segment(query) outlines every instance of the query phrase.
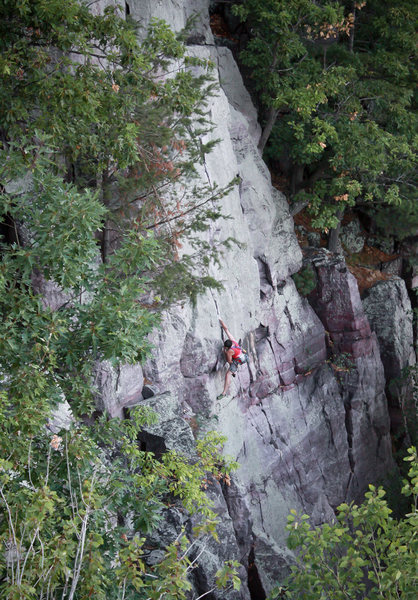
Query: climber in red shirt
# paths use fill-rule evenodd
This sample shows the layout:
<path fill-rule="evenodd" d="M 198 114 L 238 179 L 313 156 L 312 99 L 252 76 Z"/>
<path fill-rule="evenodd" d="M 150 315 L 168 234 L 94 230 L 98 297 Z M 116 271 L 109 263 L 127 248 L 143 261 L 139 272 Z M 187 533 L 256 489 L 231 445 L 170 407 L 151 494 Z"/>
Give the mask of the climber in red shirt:
<path fill-rule="evenodd" d="M 217 397 L 218 401 L 226 396 L 230 385 L 232 376 L 235 376 L 239 366 L 248 362 L 248 357 L 244 350 L 239 345 L 230 332 L 224 322 L 220 319 L 220 323 L 228 338 L 224 343 L 224 347 L 223 349 L 227 363 L 229 364 L 229 368 L 226 373 L 223 392 Z"/>

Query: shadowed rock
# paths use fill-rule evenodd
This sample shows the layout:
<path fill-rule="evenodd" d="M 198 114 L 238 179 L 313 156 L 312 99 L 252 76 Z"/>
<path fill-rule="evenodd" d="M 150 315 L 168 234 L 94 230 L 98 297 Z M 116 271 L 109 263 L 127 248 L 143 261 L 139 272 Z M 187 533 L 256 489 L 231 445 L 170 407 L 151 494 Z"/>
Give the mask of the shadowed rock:
<path fill-rule="evenodd" d="M 404 368 L 415 364 L 415 360 L 413 333 L 413 320 L 411 303 L 403 280 L 394 276 L 391 280 L 379 282 L 367 290 L 363 302 L 364 309 L 373 330 L 376 334 L 379 342 L 381 356 L 387 381 L 400 377 Z"/>
<path fill-rule="evenodd" d="M 371 354 L 374 350 L 376 342 L 363 308 L 356 280 L 348 269 L 342 256 L 333 254 L 323 248 L 313 252 L 309 258 L 316 271 L 317 283 L 315 288 L 309 295 L 310 303 L 321 320 L 329 336 L 330 342 L 335 352 L 351 354 L 355 358 Z"/>

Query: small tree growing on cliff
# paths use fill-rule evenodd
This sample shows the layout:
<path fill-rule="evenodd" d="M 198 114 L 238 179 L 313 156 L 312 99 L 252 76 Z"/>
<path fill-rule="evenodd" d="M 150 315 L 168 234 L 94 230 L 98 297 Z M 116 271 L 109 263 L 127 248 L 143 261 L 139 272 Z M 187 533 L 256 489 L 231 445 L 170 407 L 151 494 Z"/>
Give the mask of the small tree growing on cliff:
<path fill-rule="evenodd" d="M 199 560 L 194 548 L 198 542 L 203 555 L 207 537 L 216 537 L 216 517 L 202 484 L 212 477 L 226 477 L 233 464 L 219 456 L 219 452 L 223 439 L 212 434 L 199 442 L 196 460 L 191 461 L 173 451 L 165 453 L 159 461 L 150 453 L 139 450 L 136 438 L 142 426 L 150 422 L 150 415 L 143 411 L 133 411 L 131 420 L 97 423 L 95 428 L 78 425 L 71 430 L 53 435 L 42 426 L 28 438 L 22 431 L 17 445 L 10 441 L 10 421 L 5 416 L 9 405 L 6 400 L 1 406 L 0 448 L 6 459 L 0 458 L 0 505 L 2 516 L 0 523 L 0 593 L 5 600 L 61 598 L 67 600 L 93 597 L 107 600 L 149 598 L 156 600 L 165 598 L 184 599 L 191 586 L 188 576 Z M 171 519 L 183 513 L 199 515 L 194 531 L 186 533 L 187 517 L 180 518 L 177 535 L 172 536 L 166 546 L 150 548 L 147 539 L 171 511 Z M 232 563 L 226 564 L 213 583 L 214 588 L 226 588 L 240 585 Z M 152 550 L 159 550 L 159 560 L 148 561 Z"/>
<path fill-rule="evenodd" d="M 410 463 L 409 481 L 404 481 L 403 494 L 411 500 L 410 510 L 403 519 L 397 520 L 391 517 L 391 510 L 384 499 L 385 493 L 383 489 L 370 486 L 363 502 L 360 506 L 343 504 L 337 509 L 336 522 L 313 528 L 309 524 L 307 515 L 298 516 L 294 510 L 288 518 L 288 546 L 299 553 L 285 586 L 276 588 L 269 599 L 290 598 L 300 600 L 321 600 L 327 598 L 335 600 L 382 600 L 415 599 L 418 582 L 417 558 L 418 554 L 418 459 L 416 449 L 411 447 L 405 460 Z"/>
<path fill-rule="evenodd" d="M 73 0 L 64 3 L 54 0 L 27 2 L 0 3 L 0 36 L 2 84 L 0 88 L 0 134 L 5 152 L 10 143 L 28 157 L 29 165 L 34 151 L 33 142 L 40 139 L 48 146 L 51 160 L 50 167 L 81 189 L 94 189 L 107 210 L 97 231 L 104 261 L 122 241 L 126 230 L 135 230 L 145 236 L 151 232 L 162 250 L 160 260 L 148 273 L 148 281 L 155 281 L 156 295 L 168 302 L 196 294 L 208 287 L 217 287 L 216 282 L 207 275 L 207 264 L 216 254 L 215 249 L 204 246 L 198 234 L 221 215 L 219 201 L 232 188 L 200 183 L 196 178 L 196 165 L 202 164 L 215 143 L 202 141 L 212 127 L 205 111 L 214 86 L 209 61 L 186 55 L 185 32 L 175 34 L 163 21 L 153 20 L 147 32 L 142 32 L 143 42 L 138 41 L 137 24 L 123 19 L 117 6 L 107 5 L 103 15 L 91 14 L 88 3 Z M 187 236 L 195 255 L 182 256 L 179 249 Z M 168 277 L 172 280 L 169 286 L 163 286 Z"/>

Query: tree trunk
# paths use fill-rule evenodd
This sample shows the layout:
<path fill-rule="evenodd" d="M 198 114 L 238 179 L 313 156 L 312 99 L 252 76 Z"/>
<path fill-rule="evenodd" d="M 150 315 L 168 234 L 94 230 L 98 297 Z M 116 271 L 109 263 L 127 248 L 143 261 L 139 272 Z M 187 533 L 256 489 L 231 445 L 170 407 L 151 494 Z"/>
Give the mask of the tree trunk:
<path fill-rule="evenodd" d="M 109 188 L 109 180 L 108 173 L 105 169 L 99 175 L 97 179 L 97 188 L 99 188 L 100 198 L 105 207 L 108 207 L 110 197 Z M 106 219 L 103 224 L 101 244 L 101 252 L 102 262 L 106 263 L 109 252 L 110 246 L 110 223 L 109 219 Z"/>
<path fill-rule="evenodd" d="M 350 53 L 353 53 L 354 42 L 355 30 L 356 9 L 356 1 L 355 3 L 354 1 L 352 10 L 353 18 L 352 26 L 350 30 L 349 43 L 349 49 Z"/>
<path fill-rule="evenodd" d="M 297 164 L 293 166 L 291 174 L 291 196 L 295 195 L 302 187 L 303 176 L 304 172 L 304 165 Z"/>
<path fill-rule="evenodd" d="M 332 252 L 338 252 L 340 247 L 339 236 L 341 228 L 341 221 L 344 213 L 343 209 L 336 213 L 339 220 L 337 227 L 331 230 L 328 237 L 328 249 Z"/>
<path fill-rule="evenodd" d="M 263 130 L 258 145 L 261 155 L 265 146 L 270 135 L 275 122 L 279 111 L 272 106 L 268 109 L 266 124 Z M 272 62 L 270 68 L 273 73 L 277 64 L 278 58 L 278 40 L 277 40 L 274 47 L 273 52 L 273 57 Z"/>
<path fill-rule="evenodd" d="M 307 180 L 303 181 L 303 178 L 305 166 L 300 165 L 294 166 L 291 176 L 291 194 L 294 195 L 301 190 L 311 187 L 325 172 L 328 165 L 328 160 L 322 160 L 318 165 L 316 170 Z M 303 210 L 309 203 L 309 199 L 305 199 L 297 202 L 290 207 L 290 211 L 293 217 L 294 216 Z"/>
<path fill-rule="evenodd" d="M 110 242 L 109 220 L 107 218 L 103 225 L 101 245 L 101 252 L 102 262 L 105 263 L 107 262 L 107 258 L 109 254 Z"/>
<path fill-rule="evenodd" d="M 258 148 L 260 151 L 262 153 L 270 135 L 273 127 L 275 123 L 279 111 L 272 106 L 269 109 L 267 116 L 267 121 L 265 126 L 263 130 L 258 144 Z"/>

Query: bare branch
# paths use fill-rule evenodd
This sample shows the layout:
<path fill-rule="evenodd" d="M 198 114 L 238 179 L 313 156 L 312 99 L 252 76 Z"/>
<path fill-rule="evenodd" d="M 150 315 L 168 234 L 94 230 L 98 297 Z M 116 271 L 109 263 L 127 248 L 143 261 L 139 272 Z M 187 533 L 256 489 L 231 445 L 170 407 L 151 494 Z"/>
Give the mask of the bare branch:
<path fill-rule="evenodd" d="M 50 445 L 49 447 L 47 461 L 47 466 L 45 480 L 45 485 L 48 485 L 49 475 L 50 465 L 51 455 L 52 449 Z"/>
<path fill-rule="evenodd" d="M 31 552 L 35 541 L 38 535 L 39 529 L 37 526 L 36 530 L 29 547 L 26 553 L 24 561 L 22 567 L 21 566 L 19 577 L 17 582 L 20 586 L 22 583 L 23 576 L 26 565 L 29 555 Z"/>
<path fill-rule="evenodd" d="M 74 519 L 78 510 L 77 501 L 75 496 L 73 493 L 70 469 L 68 451 L 68 435 L 66 432 L 65 437 L 65 451 L 66 455 L 67 473 L 68 482 L 70 497 L 71 506 L 73 515 L 73 519 Z"/>
<path fill-rule="evenodd" d="M 33 490 L 35 490 L 35 488 L 32 481 L 31 472 L 31 455 L 32 441 L 32 437 L 30 440 L 28 451 L 28 474 L 29 480 Z"/>
<path fill-rule="evenodd" d="M 20 550 L 18 544 L 15 530 L 14 526 L 10 507 L 4 494 L 3 493 L 3 486 L 0 490 L 0 494 L 5 505 L 8 515 L 9 525 L 11 532 L 12 536 L 12 540 L 17 552 Z M 12 563 L 12 584 L 15 584 L 14 577 L 14 572 L 13 561 Z M 18 573 L 19 571 L 19 560 L 17 565 Z"/>
<path fill-rule="evenodd" d="M 68 600 L 73 600 L 81 573 L 82 563 L 84 556 L 84 551 L 88 525 L 90 515 L 93 511 L 90 505 L 84 502 L 86 509 L 85 515 L 82 521 L 82 527 L 80 535 L 80 541 L 77 548 L 76 556 L 74 561 L 73 578 Z M 95 479 L 97 472 L 97 465 L 93 473 L 91 482 L 89 495 L 88 499 L 90 502 L 93 491 Z"/>

